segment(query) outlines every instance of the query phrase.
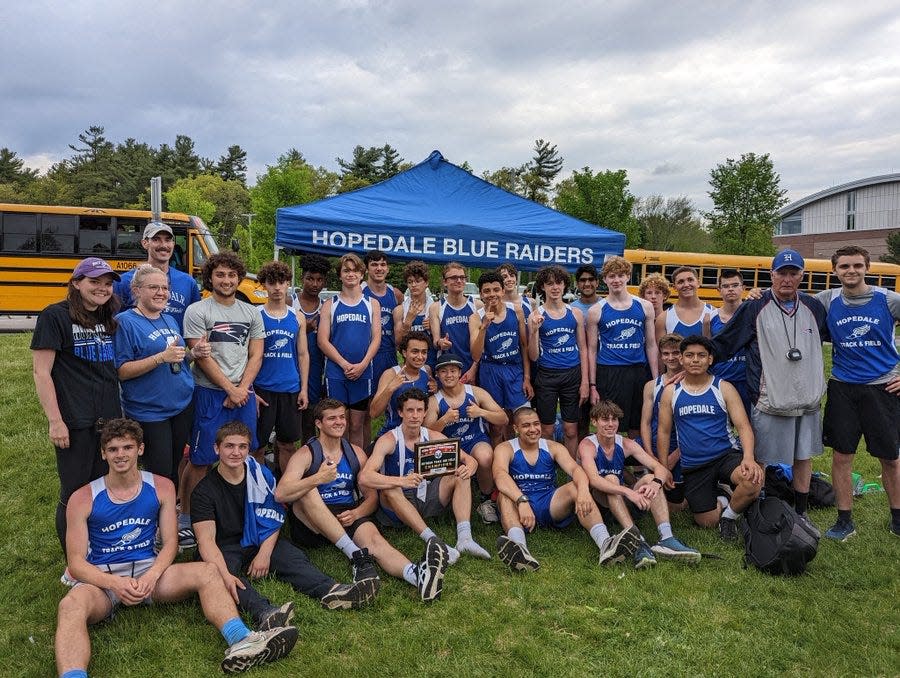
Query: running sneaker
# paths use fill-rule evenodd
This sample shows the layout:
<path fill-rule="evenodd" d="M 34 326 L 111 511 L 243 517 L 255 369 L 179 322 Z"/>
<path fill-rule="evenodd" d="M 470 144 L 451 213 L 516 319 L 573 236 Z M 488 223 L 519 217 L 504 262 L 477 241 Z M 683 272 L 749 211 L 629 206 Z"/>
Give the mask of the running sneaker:
<path fill-rule="evenodd" d="M 68 568 L 66 568 L 60 578 L 60 582 L 66 586 L 73 587 L 79 582 L 71 576 Z"/>
<path fill-rule="evenodd" d="M 531 555 L 526 546 L 515 541 L 505 535 L 500 535 L 496 542 L 499 558 L 505 564 L 514 572 L 536 571 L 540 566 L 538 561 Z"/>
<path fill-rule="evenodd" d="M 896 521 L 892 520 L 889 528 L 892 534 L 896 536 L 900 537 L 900 521 Z"/>
<path fill-rule="evenodd" d="M 351 584 L 336 584 L 319 600 L 322 606 L 330 610 L 336 610 L 357 609 L 373 601 L 377 594 L 380 587 L 380 578 L 357 581 Z"/>
<path fill-rule="evenodd" d="M 656 559 L 647 543 L 641 540 L 637 549 L 634 555 L 634 568 L 636 570 L 649 568 L 655 566 L 657 563 Z"/>
<path fill-rule="evenodd" d="M 290 626 L 290 623 L 294 615 L 294 603 L 290 601 L 277 608 L 275 608 L 266 615 L 258 626 L 258 631 L 267 631 L 273 629 Z"/>
<path fill-rule="evenodd" d="M 848 539 L 856 534 L 855 526 L 852 520 L 839 520 L 825 532 L 825 537 L 840 542 L 846 542 Z"/>
<path fill-rule="evenodd" d="M 661 540 L 651 547 L 652 552 L 658 557 L 685 562 L 696 563 L 701 561 L 701 553 L 698 551 L 685 545 L 673 536 L 665 539 Z"/>
<path fill-rule="evenodd" d="M 821 532 L 815 524 L 811 520 L 806 513 L 799 513 L 798 516 L 802 523 L 803 522 L 806 527 L 811 530 L 817 540 L 821 538 Z"/>
<path fill-rule="evenodd" d="M 496 503 L 492 499 L 487 499 L 476 507 L 476 512 L 485 524 L 494 524 L 499 522 L 499 517 Z"/>
<path fill-rule="evenodd" d="M 178 530 L 178 548 L 179 552 L 189 549 L 195 548 L 197 544 L 194 532 L 192 527 L 185 527 Z"/>
<path fill-rule="evenodd" d="M 353 581 L 356 582 L 367 579 L 378 579 L 380 580 L 373 556 L 371 556 L 367 548 L 362 548 L 352 553 L 351 564 L 353 576 Z"/>
<path fill-rule="evenodd" d="M 736 520 L 724 517 L 720 517 L 719 526 L 719 532 L 721 540 L 728 542 L 736 542 L 738 539 L 738 532 Z"/>
<path fill-rule="evenodd" d="M 446 545 L 434 536 L 426 541 L 425 549 L 422 560 L 417 566 L 417 588 L 422 602 L 431 602 L 440 598 L 442 591 L 444 576 L 449 563 L 449 558 Z"/>
<path fill-rule="evenodd" d="M 290 653 L 296 643 L 299 634 L 295 627 L 282 627 L 263 631 L 252 632 L 242 640 L 230 646 L 221 664 L 224 673 L 235 673 L 242 672 L 259 665 L 276 661 Z"/>
<path fill-rule="evenodd" d="M 642 540 L 635 526 L 630 528 L 623 530 L 617 534 L 609 537 L 603 542 L 600 549 L 599 564 L 603 565 L 611 563 L 620 563 L 624 562 L 626 558 L 634 555 L 638 549 Z"/>

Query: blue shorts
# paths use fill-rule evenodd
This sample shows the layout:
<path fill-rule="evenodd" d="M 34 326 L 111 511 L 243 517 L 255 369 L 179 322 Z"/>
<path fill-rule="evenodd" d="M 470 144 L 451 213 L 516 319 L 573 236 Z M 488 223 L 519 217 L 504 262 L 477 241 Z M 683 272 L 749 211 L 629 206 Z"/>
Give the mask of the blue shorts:
<path fill-rule="evenodd" d="M 529 404 L 523 391 L 523 383 L 524 375 L 522 366 L 518 364 L 505 364 L 486 362 L 480 362 L 478 375 L 479 385 L 488 392 L 501 408 L 512 411 Z"/>
<path fill-rule="evenodd" d="M 537 525 L 544 527 L 552 527 L 558 529 L 563 529 L 572 523 L 575 518 L 574 507 L 569 515 L 559 520 L 554 520 L 551 515 L 550 508 L 551 501 L 555 493 L 558 488 L 553 488 L 538 494 L 532 493 L 528 493 L 529 503 L 535 515 Z"/>
<path fill-rule="evenodd" d="M 373 375 L 373 383 L 377 386 L 379 380 L 384 371 L 398 365 L 398 363 L 396 351 L 385 352 L 378 351 L 372 361 Z"/>
<path fill-rule="evenodd" d="M 493 447 L 489 438 L 483 431 L 479 430 L 475 434 L 466 436 L 460 439 L 460 446 L 463 451 L 471 455 L 475 446 L 483 442 Z"/>
<path fill-rule="evenodd" d="M 226 408 L 223 404 L 227 396 L 223 390 L 204 387 L 199 384 L 195 386 L 194 397 L 195 411 L 191 439 L 190 462 L 196 466 L 206 466 L 216 462 L 218 458 L 214 446 L 217 431 L 223 424 L 233 421 L 240 421 L 248 427 L 251 433 L 250 450 L 259 449 L 256 437 L 257 421 L 256 395 L 251 391 L 247 403 L 239 408 Z"/>
<path fill-rule="evenodd" d="M 326 389 L 328 397 L 333 398 L 349 406 L 355 405 L 359 403 L 365 403 L 373 394 L 373 380 L 364 376 L 356 380 L 351 380 L 344 378 L 326 378 Z"/>

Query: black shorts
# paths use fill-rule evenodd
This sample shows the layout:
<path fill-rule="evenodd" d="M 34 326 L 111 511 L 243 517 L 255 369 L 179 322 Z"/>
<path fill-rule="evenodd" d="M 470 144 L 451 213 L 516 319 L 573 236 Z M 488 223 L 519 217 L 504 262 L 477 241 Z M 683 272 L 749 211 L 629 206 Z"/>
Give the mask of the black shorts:
<path fill-rule="evenodd" d="M 296 516 L 292 508 L 288 507 L 286 512 L 290 533 L 290 540 L 297 546 L 304 548 L 312 548 L 331 544 L 324 536 L 312 530 Z M 352 538 L 359 526 L 373 521 L 367 516 L 354 521 L 351 525 L 344 528 L 347 534 Z M 350 505 L 326 505 L 334 516 L 344 511 L 356 508 L 358 504 Z"/>
<path fill-rule="evenodd" d="M 645 385 L 651 378 L 649 366 L 645 363 L 630 365 L 597 365 L 596 372 L 596 387 L 601 399 L 615 402 L 622 410 L 624 415 L 620 422 L 620 431 L 631 430 L 636 430 L 640 428 L 643 401 L 643 390 Z"/>
<path fill-rule="evenodd" d="M 731 485 L 731 476 L 734 470 L 742 463 L 743 457 L 742 453 L 736 450 L 731 450 L 717 458 L 700 466 L 687 469 L 683 468 L 684 488 L 684 494 L 691 512 L 695 514 L 703 513 L 714 510 L 718 503 L 717 497 L 721 493 L 716 484 L 720 482 Z"/>
<path fill-rule="evenodd" d="M 259 416 L 257 426 L 257 437 L 260 447 L 264 447 L 269 440 L 274 429 L 277 442 L 292 443 L 301 439 L 301 415 L 297 407 L 298 392 L 288 393 L 271 391 L 256 387 L 254 389 L 258 397 L 267 402 L 268 406 L 260 406 Z"/>
<path fill-rule="evenodd" d="M 871 456 L 888 460 L 897 460 L 900 449 L 900 397 L 885 390 L 884 385 L 853 384 L 830 379 L 828 383 L 827 396 L 823 422 L 823 443 L 841 453 L 855 454 L 861 437 L 865 438 L 866 448 Z"/>
<path fill-rule="evenodd" d="M 538 414 L 541 423 L 547 425 L 555 423 L 558 402 L 562 420 L 566 422 L 577 422 L 579 418 L 579 392 L 581 381 L 581 366 L 563 369 L 551 369 L 538 366 L 536 375 L 533 381 L 535 394 L 532 403 Z"/>

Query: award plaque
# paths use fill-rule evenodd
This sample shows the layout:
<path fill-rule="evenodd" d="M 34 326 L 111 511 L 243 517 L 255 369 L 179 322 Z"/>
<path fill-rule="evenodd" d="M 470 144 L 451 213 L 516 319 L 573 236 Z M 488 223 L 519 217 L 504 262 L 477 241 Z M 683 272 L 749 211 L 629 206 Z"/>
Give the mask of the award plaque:
<path fill-rule="evenodd" d="M 451 474 L 455 472 L 460 462 L 459 438 L 426 441 L 416 443 L 414 447 L 415 457 L 415 472 L 428 478 Z"/>

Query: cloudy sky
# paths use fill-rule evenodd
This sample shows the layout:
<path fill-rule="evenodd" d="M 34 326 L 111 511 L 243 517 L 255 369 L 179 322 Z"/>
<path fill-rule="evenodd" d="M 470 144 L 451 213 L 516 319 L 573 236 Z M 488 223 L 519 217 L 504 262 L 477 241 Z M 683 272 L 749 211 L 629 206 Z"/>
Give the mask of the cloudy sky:
<path fill-rule="evenodd" d="M 709 169 L 745 152 L 770 153 L 791 201 L 846 181 L 900 170 L 900 7 L 895 0 L 792 2 L 606 2 L 463 0 L 457 2 L 334 0 L 327 2 L 70 2 L 6 0 L 0 12 L 4 38 L 0 43 L 0 144 L 17 152 L 32 167 L 43 168 L 65 156 L 81 131 L 98 123 L 115 143 L 130 136 L 156 146 L 185 133 L 194 139 L 199 154 L 216 158 L 232 143 L 247 150 L 250 182 L 289 147 L 298 147 L 310 162 L 337 170 L 335 156 L 349 157 L 354 146 L 392 144 L 407 161 L 419 162 L 437 148 L 453 163 L 469 162 L 477 172 L 527 162 L 536 138 L 557 144 L 566 174 L 577 168 L 627 169 L 634 195 L 686 195 L 706 209 Z"/>

